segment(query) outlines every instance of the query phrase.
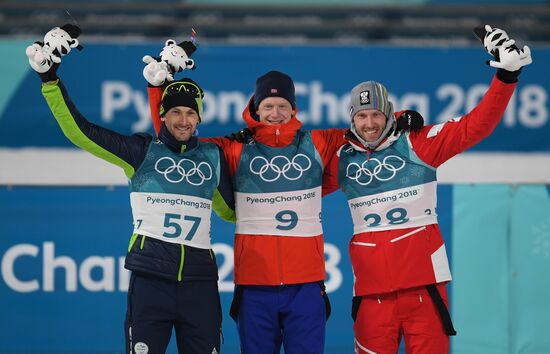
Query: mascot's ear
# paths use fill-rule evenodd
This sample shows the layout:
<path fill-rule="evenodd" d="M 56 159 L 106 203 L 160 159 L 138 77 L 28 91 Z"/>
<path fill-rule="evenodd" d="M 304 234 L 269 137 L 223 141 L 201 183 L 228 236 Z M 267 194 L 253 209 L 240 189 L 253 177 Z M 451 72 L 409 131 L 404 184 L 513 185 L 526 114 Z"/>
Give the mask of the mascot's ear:
<path fill-rule="evenodd" d="M 172 39 L 168 39 L 165 43 L 165 46 L 175 45 L 176 43 L 176 41 Z"/>
<path fill-rule="evenodd" d="M 195 70 L 195 64 L 193 59 L 189 58 L 185 63 L 188 69 L 189 67 L 191 70 Z"/>
<path fill-rule="evenodd" d="M 74 48 L 79 46 L 79 43 L 77 39 L 71 39 L 73 40 L 68 40 L 68 42 L 71 48 Z"/>

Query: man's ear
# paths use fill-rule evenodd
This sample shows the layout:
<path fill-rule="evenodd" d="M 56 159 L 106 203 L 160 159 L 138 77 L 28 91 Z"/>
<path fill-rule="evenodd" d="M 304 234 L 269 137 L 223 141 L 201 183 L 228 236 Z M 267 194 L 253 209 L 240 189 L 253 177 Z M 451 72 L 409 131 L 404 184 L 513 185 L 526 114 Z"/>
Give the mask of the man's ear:
<path fill-rule="evenodd" d="M 165 116 L 161 116 L 160 119 L 162 122 L 165 122 L 166 119 Z"/>

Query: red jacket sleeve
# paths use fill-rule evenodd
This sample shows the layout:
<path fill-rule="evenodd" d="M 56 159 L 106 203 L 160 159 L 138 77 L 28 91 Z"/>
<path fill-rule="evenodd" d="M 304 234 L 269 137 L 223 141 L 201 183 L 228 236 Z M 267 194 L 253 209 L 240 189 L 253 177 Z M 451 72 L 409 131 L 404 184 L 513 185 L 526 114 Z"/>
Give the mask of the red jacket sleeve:
<path fill-rule="evenodd" d="M 341 146 L 345 143 L 344 136 L 347 129 L 342 129 L 330 128 L 332 129 L 318 130 L 312 130 L 311 133 L 312 139 L 315 146 L 321 157 L 324 168 L 322 194 L 323 196 L 333 192 L 338 189 L 338 158 L 335 154 Z"/>
<path fill-rule="evenodd" d="M 219 146 L 222 151 L 227 162 L 229 175 L 233 177 L 238 167 L 238 165 L 243 146 L 243 144 L 229 139 L 224 137 L 211 137 L 209 138 L 199 138 L 200 140 L 214 143 Z"/>
<path fill-rule="evenodd" d="M 498 124 L 506 108 L 516 86 L 516 83 L 510 84 L 504 83 L 495 76 L 488 90 L 478 105 L 470 112 L 459 118 L 450 120 L 444 123 L 426 126 L 418 131 L 410 133 L 410 139 L 413 149 L 421 160 L 434 167 L 437 167 L 454 156 L 475 145 L 491 134 Z"/>
<path fill-rule="evenodd" d="M 338 174 L 338 170 L 339 156 L 335 153 L 329 161 L 324 171 L 323 175 L 322 196 L 327 195 L 339 189 Z"/>
<path fill-rule="evenodd" d="M 149 86 L 147 90 L 148 94 L 148 98 L 150 107 L 150 111 L 155 131 L 158 136 L 158 132 L 159 133 L 162 123 L 160 116 L 160 108 L 162 92 L 162 88 L 158 87 L 153 87 Z"/>
<path fill-rule="evenodd" d="M 326 167 L 333 156 L 340 147 L 345 143 L 344 136 L 347 129 L 343 129 L 331 128 L 332 129 L 316 130 L 312 130 L 311 134 L 313 142 L 316 148 L 319 153 L 323 163 L 323 166 Z"/>

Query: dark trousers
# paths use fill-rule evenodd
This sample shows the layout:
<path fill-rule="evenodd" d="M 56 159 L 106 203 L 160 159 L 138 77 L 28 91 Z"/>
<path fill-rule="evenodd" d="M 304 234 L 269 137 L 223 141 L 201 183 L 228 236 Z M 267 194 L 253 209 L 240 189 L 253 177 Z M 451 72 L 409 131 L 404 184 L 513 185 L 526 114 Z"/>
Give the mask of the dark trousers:
<path fill-rule="evenodd" d="M 175 329 L 178 349 L 179 354 L 220 353 L 221 321 L 221 308 L 216 280 L 172 281 L 133 272 L 131 276 L 128 292 L 128 304 L 125 324 L 126 344 L 126 353 L 137 354 L 147 353 L 151 354 L 164 353 L 169 343 L 173 327 Z"/>

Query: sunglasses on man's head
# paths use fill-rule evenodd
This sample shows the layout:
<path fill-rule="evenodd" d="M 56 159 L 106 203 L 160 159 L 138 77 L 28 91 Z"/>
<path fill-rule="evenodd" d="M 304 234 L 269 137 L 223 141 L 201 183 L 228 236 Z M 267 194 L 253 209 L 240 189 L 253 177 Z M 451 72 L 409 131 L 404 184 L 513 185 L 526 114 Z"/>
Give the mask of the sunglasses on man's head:
<path fill-rule="evenodd" d="M 178 93 L 184 92 L 189 94 L 197 98 L 203 99 L 204 94 L 202 89 L 195 84 L 190 82 L 183 82 L 179 81 L 177 82 L 173 82 L 167 86 L 164 90 L 162 97 L 173 94 Z"/>

